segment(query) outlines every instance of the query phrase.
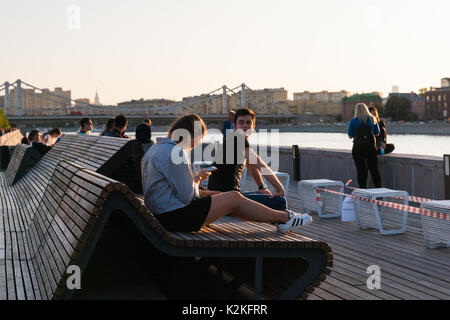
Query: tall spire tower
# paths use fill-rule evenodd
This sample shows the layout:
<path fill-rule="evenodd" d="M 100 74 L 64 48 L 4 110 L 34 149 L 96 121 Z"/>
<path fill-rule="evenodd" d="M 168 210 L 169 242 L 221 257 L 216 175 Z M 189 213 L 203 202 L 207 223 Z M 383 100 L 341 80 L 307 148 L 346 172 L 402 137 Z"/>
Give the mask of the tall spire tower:
<path fill-rule="evenodd" d="M 99 99 L 98 92 L 98 87 L 96 90 L 96 93 L 94 101 L 94 105 L 102 105 Z"/>

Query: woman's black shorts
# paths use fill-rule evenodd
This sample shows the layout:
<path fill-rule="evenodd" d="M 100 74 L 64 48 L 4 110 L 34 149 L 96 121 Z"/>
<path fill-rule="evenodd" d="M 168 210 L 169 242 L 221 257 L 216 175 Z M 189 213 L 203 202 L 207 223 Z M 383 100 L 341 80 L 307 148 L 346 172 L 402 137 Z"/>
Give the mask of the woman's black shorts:
<path fill-rule="evenodd" d="M 211 195 L 203 198 L 199 198 L 192 201 L 186 206 L 166 213 L 160 214 L 155 214 L 155 216 L 164 228 L 169 231 L 188 232 L 195 232 L 200 230 L 204 223 L 209 212 L 211 205 Z"/>

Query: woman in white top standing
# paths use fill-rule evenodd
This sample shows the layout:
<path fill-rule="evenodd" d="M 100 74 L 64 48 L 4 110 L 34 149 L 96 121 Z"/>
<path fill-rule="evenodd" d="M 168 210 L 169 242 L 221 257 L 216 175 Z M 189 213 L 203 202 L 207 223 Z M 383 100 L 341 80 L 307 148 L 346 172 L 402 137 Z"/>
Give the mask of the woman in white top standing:
<path fill-rule="evenodd" d="M 200 145 L 206 133 L 206 126 L 202 118 L 194 114 L 182 116 L 174 122 L 169 130 L 167 138 L 158 138 L 157 143 L 148 150 L 142 160 L 142 181 L 145 203 L 147 207 L 168 231 L 191 232 L 200 230 L 202 226 L 206 226 L 228 214 L 250 221 L 274 223 L 280 232 L 284 232 L 298 229 L 312 222 L 312 218 L 306 214 L 300 214 L 287 210 L 283 211 L 272 209 L 245 197 L 238 191 L 221 192 L 204 190 L 199 190 L 199 183 L 211 174 L 204 169 L 193 175 L 188 154 L 191 150 Z"/>

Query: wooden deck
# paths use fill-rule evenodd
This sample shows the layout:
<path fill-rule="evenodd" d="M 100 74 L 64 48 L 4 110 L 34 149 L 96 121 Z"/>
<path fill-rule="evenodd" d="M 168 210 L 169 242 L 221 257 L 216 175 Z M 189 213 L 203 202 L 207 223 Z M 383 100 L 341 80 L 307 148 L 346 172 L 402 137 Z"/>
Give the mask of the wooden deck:
<path fill-rule="evenodd" d="M 382 236 L 375 230 L 359 230 L 355 222 L 347 223 L 341 222 L 341 218 L 321 219 L 313 214 L 314 222 L 310 225 L 301 230 L 301 234 L 325 241 L 331 246 L 334 254 L 334 261 L 331 274 L 308 296 L 308 300 L 397 300 L 401 299 L 416 300 L 423 300 L 450 299 L 450 248 L 430 249 L 425 247 L 419 216 L 409 215 L 408 220 L 408 228 L 405 234 L 398 235 Z M 370 274 L 366 273 L 370 265 L 378 265 L 381 270 L 381 289 L 369 290 L 366 285 Z M 288 205 L 290 210 L 299 211 L 299 196 L 296 183 L 290 183 Z"/>

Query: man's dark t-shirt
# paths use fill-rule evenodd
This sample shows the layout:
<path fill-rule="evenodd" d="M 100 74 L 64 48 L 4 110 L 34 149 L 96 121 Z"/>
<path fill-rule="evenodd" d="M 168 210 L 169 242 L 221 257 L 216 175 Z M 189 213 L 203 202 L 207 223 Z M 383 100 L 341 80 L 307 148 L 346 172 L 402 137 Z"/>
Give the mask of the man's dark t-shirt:
<path fill-rule="evenodd" d="M 227 155 L 226 140 L 230 138 L 225 138 L 223 142 L 216 151 L 216 159 L 212 165 L 218 168 L 219 170 L 213 171 L 208 181 L 208 188 L 209 190 L 225 192 L 235 190 L 240 192 L 240 186 L 241 176 L 245 166 L 245 149 L 249 148 L 248 140 L 245 138 L 244 149 L 238 151 L 238 147 L 239 143 L 237 142 L 238 138 L 234 135 L 230 136 L 234 139 L 234 151 L 233 158 L 228 159 L 227 163 Z M 222 158 L 221 164 L 218 158 Z"/>
<path fill-rule="evenodd" d="M 51 147 L 39 142 L 33 142 L 32 145 L 33 149 L 34 147 L 43 157 L 50 149 L 51 151 Z"/>

